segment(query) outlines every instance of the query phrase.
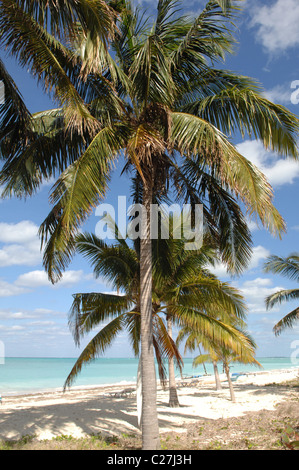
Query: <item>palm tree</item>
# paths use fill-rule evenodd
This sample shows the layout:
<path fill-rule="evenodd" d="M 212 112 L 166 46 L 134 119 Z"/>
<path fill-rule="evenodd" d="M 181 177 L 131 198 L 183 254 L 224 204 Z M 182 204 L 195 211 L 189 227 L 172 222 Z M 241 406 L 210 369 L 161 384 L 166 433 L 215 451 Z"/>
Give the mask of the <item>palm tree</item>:
<path fill-rule="evenodd" d="M 53 208 L 41 226 L 40 234 L 44 248 L 44 265 L 52 282 L 58 281 L 75 252 L 75 237 L 80 227 L 94 208 L 105 196 L 110 175 L 118 157 L 124 155 L 126 162 L 125 168 L 139 177 L 142 187 L 142 199 L 147 215 L 143 228 L 140 253 L 141 317 L 141 341 L 143 396 L 143 447 L 153 449 L 159 446 L 158 420 L 155 409 L 156 395 L 152 326 L 152 276 L 150 226 L 150 206 L 153 194 L 166 192 L 171 182 L 180 200 L 203 205 L 206 226 L 217 242 L 222 259 L 234 271 L 241 272 L 249 261 L 252 244 L 250 233 L 237 200 L 241 200 L 250 212 L 258 215 L 265 227 L 275 234 L 281 235 L 285 229 L 284 221 L 273 205 L 272 189 L 261 172 L 239 153 L 228 137 L 235 131 L 260 139 L 266 147 L 290 157 L 298 158 L 297 140 L 298 119 L 288 110 L 265 99 L 258 84 L 254 80 L 214 67 L 232 48 L 234 41 L 230 28 L 238 8 L 234 0 L 210 0 L 197 18 L 189 19 L 177 14 L 175 0 L 159 0 L 155 22 L 144 22 L 128 1 L 122 0 L 107 4 L 100 0 L 86 0 L 82 2 L 63 2 L 67 12 L 56 18 L 54 12 L 58 2 L 18 2 L 0 0 L 0 44 L 36 76 L 48 92 L 53 92 L 58 108 L 33 115 L 16 142 L 9 127 L 1 140 L 1 156 L 5 160 L 0 177 L 0 185 L 4 186 L 3 196 L 28 196 L 35 193 L 44 179 L 58 178 L 49 197 Z M 52 29 L 47 28 L 48 18 L 52 18 Z"/>
<path fill-rule="evenodd" d="M 173 374 L 173 357 L 180 369 L 182 364 L 181 356 L 176 348 L 171 335 L 167 335 L 165 326 L 161 318 L 162 313 L 166 313 L 168 326 L 170 321 L 176 320 L 181 324 L 188 324 L 191 328 L 203 331 L 210 338 L 217 337 L 224 345 L 231 341 L 232 331 L 219 321 L 208 317 L 205 304 L 224 307 L 234 316 L 242 317 L 245 309 L 242 299 L 238 292 L 226 283 L 221 283 L 204 268 L 203 264 L 212 260 L 212 248 L 203 246 L 199 252 L 184 250 L 184 240 L 171 238 L 167 240 L 156 240 L 153 244 L 153 317 L 154 331 L 153 340 L 161 379 L 165 379 L 162 357 L 168 357 L 171 364 L 169 376 Z M 140 267 L 139 243 L 135 243 L 134 249 L 129 247 L 126 240 L 120 239 L 116 244 L 108 245 L 92 234 L 82 234 L 77 237 L 77 250 L 89 260 L 94 269 L 94 275 L 105 279 L 111 287 L 122 293 L 121 295 L 95 293 L 75 294 L 70 314 L 70 327 L 77 345 L 79 345 L 82 337 L 94 328 L 102 327 L 82 352 L 66 380 L 65 387 L 70 386 L 84 364 L 94 359 L 97 355 L 102 354 L 120 332 L 127 328 L 135 356 L 139 356 L 140 326 L 140 291 L 138 282 Z M 175 406 L 175 385 L 170 381 L 170 406 Z M 234 336 L 235 350 L 239 350 L 243 337 Z"/>
<path fill-rule="evenodd" d="M 210 352 L 206 354 L 200 353 L 193 362 L 193 367 L 201 365 L 207 362 L 211 362 L 213 366 L 214 373 L 215 379 L 216 390 L 221 390 L 222 388 L 221 382 L 219 374 L 218 365 L 219 357 L 216 352 L 212 345 L 213 343 L 207 340 L 204 335 L 200 335 L 197 331 L 191 331 L 190 329 L 185 327 L 180 330 L 177 338 L 177 342 L 178 346 L 184 339 L 185 341 L 185 354 L 188 350 L 193 351 L 196 349 L 200 349 L 201 342 L 205 342 L 205 349 Z"/>
<path fill-rule="evenodd" d="M 216 340 L 212 340 L 201 333 L 199 334 L 187 328 L 183 328 L 179 333 L 178 338 L 178 342 L 180 342 L 186 338 L 185 351 L 187 350 L 194 351 L 201 343 L 207 353 L 196 356 L 193 361 L 193 367 L 200 365 L 204 362 L 212 362 L 214 369 L 216 386 L 216 390 L 220 390 L 222 389 L 217 367 L 217 363 L 221 360 L 226 375 L 229 387 L 231 399 L 234 403 L 236 399 L 232 382 L 230 375 L 230 362 L 238 362 L 248 364 L 253 364 L 261 368 L 261 364 L 256 360 L 254 355 L 256 346 L 255 343 L 249 334 L 244 329 L 245 325 L 244 321 L 230 317 L 228 320 L 239 333 L 243 335 L 245 340 L 240 351 L 237 353 L 228 346 L 221 344 Z M 238 324 L 243 326 L 241 328 Z"/>
<path fill-rule="evenodd" d="M 271 272 L 274 274 L 280 274 L 291 280 L 299 281 L 299 253 L 293 253 L 287 257 L 283 258 L 274 255 L 269 257 L 264 266 L 265 272 Z M 294 300 L 299 298 L 299 287 L 294 289 L 283 289 L 271 295 L 266 298 L 266 304 L 267 308 L 271 308 L 275 305 L 287 301 Z M 287 328 L 292 328 L 299 318 L 299 306 L 283 317 L 273 328 L 275 335 L 278 335 Z"/>

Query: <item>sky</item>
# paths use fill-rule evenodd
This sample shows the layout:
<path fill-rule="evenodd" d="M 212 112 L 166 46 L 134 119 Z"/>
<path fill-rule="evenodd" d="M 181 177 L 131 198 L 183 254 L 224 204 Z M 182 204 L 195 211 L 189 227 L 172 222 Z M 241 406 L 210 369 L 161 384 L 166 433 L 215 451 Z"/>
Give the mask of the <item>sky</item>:
<path fill-rule="evenodd" d="M 112 288 L 100 279 L 95 279 L 88 263 L 81 256 L 76 255 L 59 283 L 53 286 L 49 281 L 43 267 L 38 228 L 49 212 L 48 195 L 51 187 L 49 183 L 43 185 L 37 195 L 25 201 L 14 198 L 0 201 L 0 353 L 6 357 L 76 357 L 91 338 L 91 334 L 81 343 L 81 349 L 75 347 L 68 325 L 68 313 L 72 303 L 72 294 L 80 292 L 110 292 Z M 264 298 L 280 289 L 296 287 L 295 283 L 276 275 L 266 274 L 263 270 L 263 264 L 270 254 L 285 256 L 298 251 L 299 225 L 298 209 L 299 191 L 299 163 L 285 159 L 280 155 L 265 151 L 260 141 L 243 139 L 234 141 L 241 153 L 257 165 L 264 172 L 274 189 L 274 203 L 287 223 L 287 232 L 282 239 L 275 238 L 254 221 L 249 221 L 254 243 L 252 259 L 249 268 L 237 279 L 230 279 L 220 264 L 214 271 L 221 280 L 228 281 L 244 295 L 248 307 L 247 326 L 257 345 L 257 357 L 299 357 L 299 326 L 284 333 L 279 337 L 275 337 L 272 330 L 275 322 L 298 305 L 288 303 L 267 312 Z M 299 114 L 299 0 L 246 0 L 243 4 L 243 10 L 238 19 L 237 47 L 234 55 L 227 58 L 222 67 L 255 78 L 261 83 L 266 97 L 277 103 L 285 106 L 295 114 Z M 30 111 L 34 113 L 54 106 L 25 68 L 21 70 L 14 60 L 7 56 L 3 50 L 0 55 L 18 86 Z M 130 183 L 129 178 L 120 174 L 121 164 L 114 172 L 106 202 L 116 205 L 118 196 L 128 196 Z M 125 335 L 121 335 L 106 353 L 106 357 L 134 357 Z M 197 15 L 204 1 L 183 0 L 182 4 L 184 14 Z M 94 212 L 82 229 L 93 233 L 99 218 Z M 139 2 L 151 12 L 155 4 L 152 0 Z"/>

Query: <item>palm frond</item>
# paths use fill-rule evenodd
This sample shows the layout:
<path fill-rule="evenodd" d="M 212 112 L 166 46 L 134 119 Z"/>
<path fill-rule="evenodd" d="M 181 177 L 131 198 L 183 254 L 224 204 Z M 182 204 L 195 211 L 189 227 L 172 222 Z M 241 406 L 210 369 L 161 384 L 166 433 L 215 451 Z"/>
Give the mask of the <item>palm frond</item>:
<path fill-rule="evenodd" d="M 236 201 L 229 192 L 223 186 L 221 180 L 211 173 L 199 156 L 197 159 L 188 159 L 182 165 L 177 176 L 177 183 L 183 187 L 179 198 L 186 202 L 190 202 L 194 204 L 203 204 L 203 211 L 205 223 L 205 229 L 210 232 L 211 237 L 219 248 L 219 252 L 223 262 L 225 263 L 232 274 L 239 274 L 248 265 L 252 251 L 252 238 L 244 216 L 239 206 Z M 197 195 L 201 196 L 200 200 Z"/>
<path fill-rule="evenodd" d="M 274 326 L 273 330 L 276 336 L 280 335 L 282 331 L 286 329 L 293 328 L 296 323 L 298 322 L 299 318 L 299 307 L 293 310 L 293 311 L 286 315 Z"/>
<path fill-rule="evenodd" d="M 21 8 L 24 13 L 28 14 L 41 26 L 49 29 L 52 34 L 63 39 L 67 30 L 70 37 L 76 33 L 76 26 L 79 22 L 81 26 L 86 32 L 91 31 L 92 35 L 104 41 L 111 35 L 113 35 L 113 23 L 115 16 L 114 10 L 110 9 L 106 2 L 102 0 L 84 0 L 77 2 L 74 0 L 69 0 L 66 2 L 62 0 L 30 0 L 25 2 L 19 0 L 10 3 L 15 3 Z"/>
<path fill-rule="evenodd" d="M 0 104 L 0 148 L 2 149 L 6 148 L 7 153 L 12 152 L 12 148 L 17 140 L 18 145 L 25 145 L 26 138 L 30 135 L 31 121 L 31 115 L 25 104 L 21 95 L 14 81 L 7 71 L 4 64 L 0 58 L 0 79 L 4 88 L 4 96 L 3 103 Z M 0 154 L 0 158 L 3 158 L 2 150 Z"/>
<path fill-rule="evenodd" d="M 198 356 L 197 356 L 193 359 L 192 366 L 194 368 L 205 363 L 209 363 L 212 362 L 212 359 L 210 355 L 208 354 L 202 354 Z"/>
<path fill-rule="evenodd" d="M 64 390 L 72 385 L 75 379 L 82 369 L 83 365 L 85 365 L 100 355 L 103 354 L 123 328 L 123 314 L 114 319 L 107 325 L 100 330 L 93 338 L 84 349 L 77 360 L 66 380 L 64 386 Z"/>
<path fill-rule="evenodd" d="M 145 111 L 149 103 L 159 103 L 169 107 L 175 96 L 176 89 L 170 71 L 170 64 L 162 41 L 157 36 L 153 34 L 146 39 L 135 56 L 130 69 L 130 75 L 135 96 L 135 100 L 140 101 L 140 112 Z"/>
<path fill-rule="evenodd" d="M 205 159 L 206 164 L 210 165 L 216 177 L 220 180 L 223 187 L 228 189 L 234 193 L 236 197 L 241 199 L 247 207 L 251 216 L 254 213 L 259 216 L 263 224 L 268 230 L 277 235 L 281 235 L 285 230 L 285 224 L 282 218 L 272 203 L 273 195 L 273 190 L 260 170 L 248 160 L 239 153 L 236 149 L 220 131 L 209 123 L 200 118 L 184 113 L 171 113 L 173 123 L 172 138 L 177 149 L 182 153 L 189 155 L 194 155 L 203 154 Z"/>
<path fill-rule="evenodd" d="M 206 120 L 226 134 L 230 135 L 239 131 L 243 137 L 248 136 L 262 141 L 265 147 L 282 155 L 298 159 L 298 151 L 297 138 L 299 126 L 299 119 L 285 107 L 272 103 L 264 98 L 260 84 L 253 79 L 222 70 L 213 69 L 212 71 L 208 71 L 202 80 L 194 80 L 192 88 L 183 95 L 179 105 L 183 111 L 200 117 Z"/>
<path fill-rule="evenodd" d="M 65 69 L 71 74 L 76 65 L 70 51 L 44 29 L 28 14 L 23 12 L 21 8 L 14 2 L 10 0 L 2 0 L 0 8 L 0 13 L 1 43 L 6 45 L 10 52 L 18 61 L 22 67 L 29 67 L 32 73 L 42 84 L 47 92 L 53 91 L 55 97 L 63 108 L 66 120 L 68 130 L 77 129 L 81 134 L 86 128 L 94 135 L 95 131 L 99 128 L 99 124 L 95 118 L 90 114 L 88 109 L 77 91 Z"/>
<path fill-rule="evenodd" d="M 116 137 L 115 129 L 104 128 L 96 136 L 83 155 L 67 168 L 62 174 L 54 186 L 51 195 L 51 201 L 54 206 L 54 210 L 42 224 L 40 230 L 42 244 L 46 244 L 44 252 L 44 264 L 52 283 L 61 277 L 61 273 L 69 260 L 74 248 L 74 238 L 77 234 L 80 226 L 105 194 L 112 165 L 116 154 L 121 146 L 119 140 L 121 136 Z M 50 234 L 49 242 L 47 239 Z"/>
<path fill-rule="evenodd" d="M 299 288 L 295 289 L 281 290 L 271 295 L 266 298 L 266 304 L 267 308 L 271 308 L 275 305 L 287 301 L 295 300 L 299 298 Z"/>
<path fill-rule="evenodd" d="M 178 83 L 185 84 L 183 73 L 191 80 L 199 73 L 203 73 L 208 69 L 207 62 L 220 59 L 224 59 L 225 53 L 232 51 L 232 46 L 235 42 L 231 33 L 225 23 L 231 24 L 235 14 L 236 7 L 232 2 L 226 1 L 209 1 L 206 5 L 202 12 L 192 23 L 186 24 L 186 31 L 184 36 L 178 44 L 176 49 L 172 54 L 172 60 L 174 64 L 174 72 Z"/>
<path fill-rule="evenodd" d="M 130 309 L 131 302 L 127 295 L 120 295 L 97 293 L 78 293 L 73 295 L 74 300 L 69 313 L 69 327 L 74 339 L 76 345 L 80 346 L 80 340 L 93 329 L 102 323 L 106 322 L 115 316 L 118 316 Z"/>
<path fill-rule="evenodd" d="M 207 338 L 208 341 L 219 343 L 239 354 L 244 347 L 249 347 L 248 340 L 246 337 L 235 328 L 197 309 L 192 308 L 179 305 L 171 305 L 171 310 L 177 319 L 181 326 L 185 326 L 197 333 Z"/>
<path fill-rule="evenodd" d="M 76 250 L 89 260 L 94 270 L 94 275 L 97 277 L 101 276 L 111 285 L 116 289 L 122 289 L 127 293 L 130 289 L 133 293 L 137 288 L 139 276 L 139 261 L 134 250 L 130 249 L 124 240 L 118 240 L 117 244 L 109 245 L 94 235 L 86 234 L 79 234 L 76 238 Z"/>
<path fill-rule="evenodd" d="M 166 327 L 162 318 L 158 315 L 154 315 L 153 328 L 154 326 L 154 336 L 156 341 L 159 346 L 159 350 L 161 351 L 161 357 L 166 358 L 173 358 L 177 367 L 181 373 L 182 372 L 183 360 L 177 348 L 176 347 L 175 343 L 169 335 Z"/>
<path fill-rule="evenodd" d="M 275 255 L 269 256 L 264 265 L 264 271 L 268 273 L 268 272 L 272 272 L 274 274 L 280 274 L 286 277 L 291 280 L 295 280 L 295 281 L 299 282 L 299 255 L 296 253 L 294 253 L 285 258 L 282 258 Z"/>
<path fill-rule="evenodd" d="M 72 136 L 66 134 L 65 129 L 63 111 L 59 108 L 34 114 L 31 119 L 27 134 L 25 133 L 19 140 L 15 140 L 13 135 L 8 135 L 2 145 L 3 151 L 7 157 L 2 169 L 0 179 L 4 188 L 4 195 L 9 196 L 13 195 L 17 197 L 31 196 L 40 187 L 42 183 L 51 179 L 64 170 L 78 158 L 78 154 L 84 153 L 91 140 L 89 134 L 82 135 L 73 131 Z M 27 140 L 22 146 L 22 138 Z"/>
<path fill-rule="evenodd" d="M 239 292 L 239 291 L 227 283 L 219 281 L 218 279 L 213 279 L 208 276 L 198 275 L 197 276 L 179 283 L 178 293 L 176 298 L 180 305 L 185 306 L 191 306 L 199 308 L 203 311 L 206 310 L 208 314 L 212 307 L 220 312 L 223 311 L 224 315 L 228 314 L 232 318 L 236 317 L 240 319 L 244 319 L 247 311 L 247 308 L 243 297 Z"/>

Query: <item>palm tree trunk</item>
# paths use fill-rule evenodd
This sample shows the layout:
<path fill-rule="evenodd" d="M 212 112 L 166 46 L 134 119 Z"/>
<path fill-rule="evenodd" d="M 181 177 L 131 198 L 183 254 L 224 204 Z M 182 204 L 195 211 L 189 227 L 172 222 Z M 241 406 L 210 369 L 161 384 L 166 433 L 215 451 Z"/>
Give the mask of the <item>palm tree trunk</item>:
<path fill-rule="evenodd" d="M 169 406 L 172 407 L 178 407 L 180 406 L 177 393 L 176 383 L 175 378 L 174 361 L 173 357 L 170 357 L 168 361 L 169 369 Z M 168 334 L 172 340 L 172 318 L 169 316 L 167 316 L 167 326 Z"/>
<path fill-rule="evenodd" d="M 235 394 L 234 391 L 233 386 L 229 372 L 229 367 L 227 363 L 225 361 L 224 366 L 224 367 L 228 382 L 229 386 L 230 394 L 232 402 L 236 402 Z"/>
<path fill-rule="evenodd" d="M 207 370 L 205 366 L 205 363 L 201 364 L 203 365 L 203 370 L 204 368 L 205 375 L 207 375 Z M 201 354 L 201 349 L 198 345 L 200 356 Z"/>
<path fill-rule="evenodd" d="M 142 450 L 156 450 L 160 448 L 159 432 L 156 395 L 157 395 L 157 386 L 155 368 L 153 341 L 152 308 L 152 257 L 150 227 L 150 211 L 152 200 L 152 185 L 144 185 L 143 194 L 143 204 L 146 210 L 147 218 L 143 220 L 142 233 L 140 241 L 140 285 L 141 297 L 140 301 L 141 315 L 141 356 L 142 378 L 142 416 L 141 420 L 142 436 Z"/>
<path fill-rule="evenodd" d="M 217 366 L 217 362 L 215 361 L 213 361 L 214 374 L 215 376 L 216 390 L 222 390 L 222 387 L 219 375 L 218 367 Z"/>

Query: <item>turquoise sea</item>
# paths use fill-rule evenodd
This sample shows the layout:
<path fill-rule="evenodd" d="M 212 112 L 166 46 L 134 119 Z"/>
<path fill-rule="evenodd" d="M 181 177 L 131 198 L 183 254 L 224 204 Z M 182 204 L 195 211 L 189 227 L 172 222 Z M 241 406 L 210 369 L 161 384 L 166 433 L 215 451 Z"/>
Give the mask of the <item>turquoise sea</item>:
<path fill-rule="evenodd" d="M 5 358 L 4 364 L 0 364 L 0 392 L 1 396 L 16 395 L 51 390 L 55 389 L 62 390 L 64 382 L 75 362 L 75 358 Z M 120 383 L 124 384 L 136 381 L 138 364 L 138 359 L 119 358 L 121 359 L 98 358 L 85 367 L 84 367 L 74 383 L 73 387 L 84 387 Z M 294 365 L 289 358 L 257 358 L 265 370 L 282 369 L 292 368 Z M 184 359 L 184 367 L 183 374 L 187 376 L 193 376 L 202 375 L 206 372 L 202 366 L 192 369 L 192 358 Z M 231 373 L 249 372 L 260 370 L 255 367 L 237 363 L 232 365 L 231 369 Z M 207 373 L 213 373 L 211 364 L 205 364 Z M 181 376 L 177 370 L 177 377 Z"/>

